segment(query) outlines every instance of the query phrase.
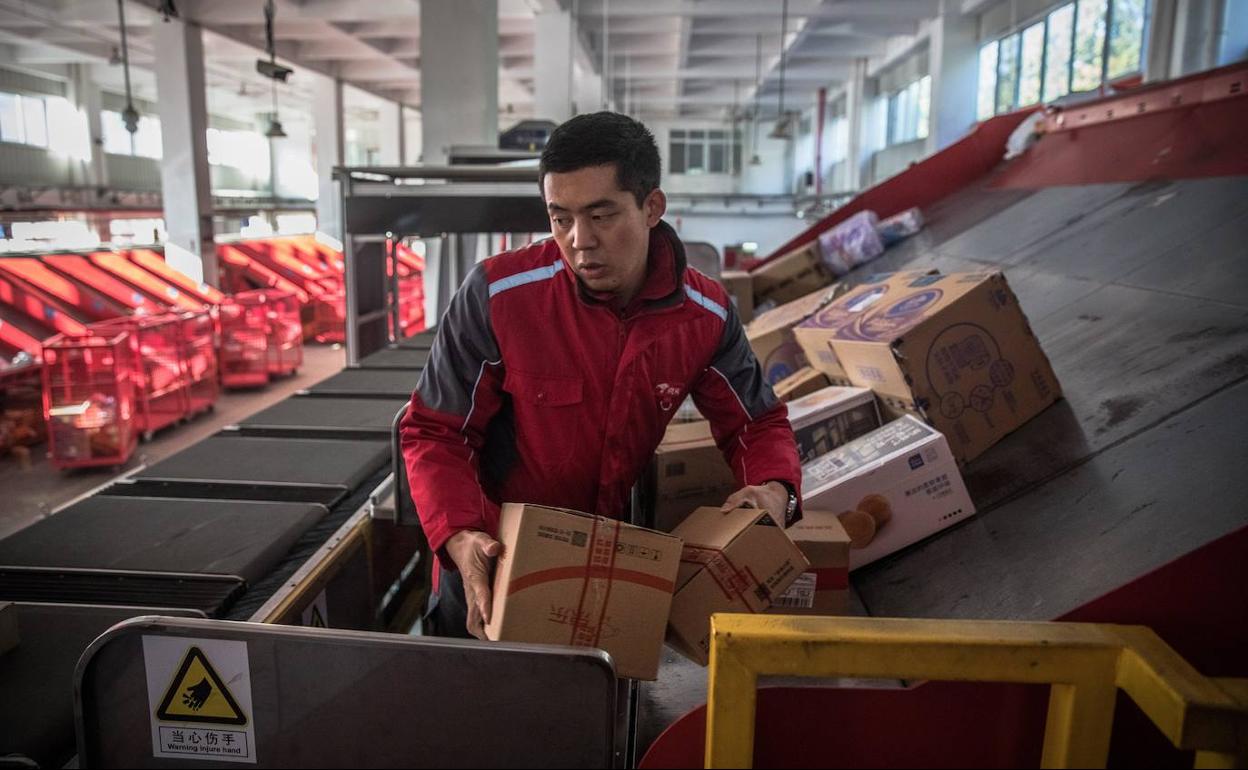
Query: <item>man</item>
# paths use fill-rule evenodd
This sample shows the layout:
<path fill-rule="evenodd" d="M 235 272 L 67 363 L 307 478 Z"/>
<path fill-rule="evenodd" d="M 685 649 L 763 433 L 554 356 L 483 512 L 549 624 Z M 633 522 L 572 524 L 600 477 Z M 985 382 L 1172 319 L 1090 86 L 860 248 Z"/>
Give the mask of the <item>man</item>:
<path fill-rule="evenodd" d="M 434 606 L 425 622 L 431 634 L 481 637 L 491 613 L 490 569 L 502 546 L 495 539 L 501 502 L 545 504 L 617 518 L 627 516 L 631 488 L 651 458 L 676 407 L 691 393 L 742 487 L 725 502 L 725 510 L 752 504 L 792 523 L 798 516 L 800 467 L 786 409 L 766 383 L 723 287 L 685 265 L 684 248 L 672 228 L 662 221 L 667 199 L 659 188 L 660 159 L 652 134 L 627 116 L 604 112 L 574 117 L 553 131 L 540 163 L 539 182 L 554 238 L 493 257 L 472 269 L 441 320 L 431 354 L 401 426 L 401 442 L 414 502 L 439 565 Z"/>

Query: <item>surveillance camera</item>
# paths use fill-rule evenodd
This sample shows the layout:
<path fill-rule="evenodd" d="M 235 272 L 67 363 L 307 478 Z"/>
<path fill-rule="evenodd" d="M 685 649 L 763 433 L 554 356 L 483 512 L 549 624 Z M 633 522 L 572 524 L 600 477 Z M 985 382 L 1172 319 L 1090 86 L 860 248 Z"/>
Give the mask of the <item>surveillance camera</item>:
<path fill-rule="evenodd" d="M 282 82 L 286 82 L 287 78 L 293 73 L 292 69 L 275 63 L 265 59 L 258 59 L 256 63 L 257 72 L 266 77 Z"/>

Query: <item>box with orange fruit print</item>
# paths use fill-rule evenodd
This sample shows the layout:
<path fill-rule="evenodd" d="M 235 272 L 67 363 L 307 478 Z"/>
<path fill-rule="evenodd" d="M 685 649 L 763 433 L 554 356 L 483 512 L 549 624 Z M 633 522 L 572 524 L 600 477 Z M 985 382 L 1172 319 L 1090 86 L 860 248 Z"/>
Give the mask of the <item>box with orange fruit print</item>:
<path fill-rule="evenodd" d="M 803 465 L 803 506 L 836 512 L 850 539 L 850 570 L 856 569 L 924 539 L 974 514 L 975 510 L 944 435 L 909 414 Z"/>

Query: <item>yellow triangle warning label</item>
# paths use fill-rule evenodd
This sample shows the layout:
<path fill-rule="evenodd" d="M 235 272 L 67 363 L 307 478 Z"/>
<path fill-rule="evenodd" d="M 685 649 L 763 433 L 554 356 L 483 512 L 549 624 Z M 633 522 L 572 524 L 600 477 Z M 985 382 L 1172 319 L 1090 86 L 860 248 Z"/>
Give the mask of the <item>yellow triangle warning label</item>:
<path fill-rule="evenodd" d="M 311 616 L 308 625 L 312 627 L 326 628 L 326 624 L 318 607 L 314 605 L 311 609 Z"/>
<path fill-rule="evenodd" d="M 247 719 L 226 686 L 199 647 L 190 647 L 156 711 L 156 717 L 161 720 L 240 726 L 246 724 Z"/>

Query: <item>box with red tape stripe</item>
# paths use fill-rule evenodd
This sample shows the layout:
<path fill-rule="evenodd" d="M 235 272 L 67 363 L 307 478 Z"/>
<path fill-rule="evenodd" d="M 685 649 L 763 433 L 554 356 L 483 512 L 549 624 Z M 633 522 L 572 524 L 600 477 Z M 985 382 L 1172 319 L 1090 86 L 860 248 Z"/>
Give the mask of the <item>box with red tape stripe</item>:
<path fill-rule="evenodd" d="M 808 561 L 795 543 L 764 509 L 742 508 L 726 513 L 715 507 L 702 507 L 694 511 L 672 533 L 684 542 L 668 628 L 668 642 L 680 652 L 701 665 L 707 665 L 709 652 L 710 616 L 715 613 L 758 613 L 767 610 L 809 567 Z"/>
<path fill-rule="evenodd" d="M 504 545 L 495 570 L 491 619 L 485 630 L 491 640 L 595 647 L 612 655 L 618 676 L 648 680 L 656 679 L 681 553 L 681 541 L 674 536 L 575 511 L 536 505 L 508 503 L 502 507 L 498 539 Z"/>

